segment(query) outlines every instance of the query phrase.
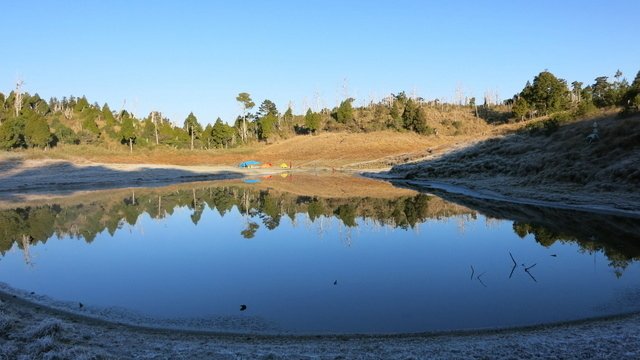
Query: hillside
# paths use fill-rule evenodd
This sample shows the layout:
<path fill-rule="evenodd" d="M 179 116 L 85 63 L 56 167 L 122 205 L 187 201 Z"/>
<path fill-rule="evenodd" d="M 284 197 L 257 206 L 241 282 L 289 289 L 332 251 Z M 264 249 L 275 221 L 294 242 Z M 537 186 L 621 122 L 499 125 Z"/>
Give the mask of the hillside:
<path fill-rule="evenodd" d="M 75 162 L 87 161 L 101 163 L 146 164 L 196 165 L 236 165 L 240 162 L 250 159 L 277 164 L 282 162 L 291 163 L 294 168 L 304 167 L 309 168 L 319 167 L 360 169 L 367 168 L 387 168 L 392 165 L 418 159 L 430 154 L 443 153 L 451 148 L 487 137 L 491 132 L 487 131 L 478 135 L 442 136 L 438 135 L 424 136 L 409 132 L 382 131 L 369 133 L 325 133 L 313 136 L 309 135 L 297 136 L 267 145 L 255 145 L 241 148 L 202 150 L 181 150 L 167 148 L 141 149 L 130 153 L 125 147 L 107 148 L 86 145 L 60 146 L 45 151 L 34 149 L 13 153 L 5 153 L 4 157 L 25 157 L 31 159 L 53 158 L 69 160 Z M 500 133 L 509 127 L 494 127 L 493 133 Z"/>
<path fill-rule="evenodd" d="M 413 180 L 446 182 L 480 190 L 490 190 L 502 195 L 558 201 L 607 203 L 618 208 L 637 208 L 639 203 L 640 185 L 640 115 L 623 119 L 611 115 L 597 118 L 570 121 L 548 131 L 540 130 L 539 122 L 529 124 L 518 131 L 488 139 L 450 153 L 425 160 L 396 166 L 388 173 L 393 177 Z M 589 143 L 586 138 L 593 132 L 594 122 L 597 123 L 599 140 Z"/>

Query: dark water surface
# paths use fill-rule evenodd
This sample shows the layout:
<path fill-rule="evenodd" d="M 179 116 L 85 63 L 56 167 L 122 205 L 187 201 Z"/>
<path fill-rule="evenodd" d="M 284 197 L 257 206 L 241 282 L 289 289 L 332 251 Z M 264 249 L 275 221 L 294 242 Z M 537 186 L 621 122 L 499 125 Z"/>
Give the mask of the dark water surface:
<path fill-rule="evenodd" d="M 154 319 L 212 319 L 205 327 L 210 330 L 255 331 L 293 333 L 399 333 L 529 325 L 640 311 L 640 219 L 494 203 L 461 197 L 449 198 L 407 191 L 350 196 L 351 187 L 332 184 L 334 195 L 316 196 L 277 190 L 263 183 L 251 184 L 233 182 L 188 184 L 169 188 L 116 190 L 0 209 L 0 283 L 71 304 L 82 302 L 85 309 L 121 309 Z"/>

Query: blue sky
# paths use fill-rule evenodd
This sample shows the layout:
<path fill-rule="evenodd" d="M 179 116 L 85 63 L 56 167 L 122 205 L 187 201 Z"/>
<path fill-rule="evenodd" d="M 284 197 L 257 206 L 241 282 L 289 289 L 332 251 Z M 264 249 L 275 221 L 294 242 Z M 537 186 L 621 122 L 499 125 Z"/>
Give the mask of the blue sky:
<path fill-rule="evenodd" d="M 191 110 L 202 123 L 213 122 L 219 116 L 230 122 L 241 112 L 235 98 L 239 92 L 249 92 L 257 105 L 267 98 L 275 102 L 282 112 L 293 101 L 295 113 L 302 113 L 304 105 L 333 107 L 344 95 L 344 84 L 357 104 L 404 90 L 427 99 L 442 98 L 453 100 L 456 87 L 464 89 L 466 95 L 481 98 L 487 89 L 496 92 L 504 100 L 520 90 L 526 82 L 545 68 L 569 82 L 576 80 L 589 84 L 599 75 L 612 76 L 619 68 L 630 81 L 640 69 L 640 47 L 637 41 L 640 0 L 583 1 L 317 1 L 87 1 L 14 1 L 3 3 L 0 22 L 3 38 L 0 53 L 0 92 L 9 93 L 18 77 L 25 81 L 24 90 L 46 98 L 85 94 L 91 102 L 108 103 L 114 111 L 124 107 L 142 117 L 155 108 L 180 125 Z"/>

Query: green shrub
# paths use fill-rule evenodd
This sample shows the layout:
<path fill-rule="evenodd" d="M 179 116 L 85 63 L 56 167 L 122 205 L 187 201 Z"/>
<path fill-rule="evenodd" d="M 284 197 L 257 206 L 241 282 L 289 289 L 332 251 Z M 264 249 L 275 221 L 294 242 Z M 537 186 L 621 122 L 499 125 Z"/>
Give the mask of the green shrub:
<path fill-rule="evenodd" d="M 537 135 L 541 135 L 550 136 L 559 129 L 561 121 L 560 121 L 554 117 L 546 120 L 538 121 L 527 124 L 524 128 L 524 131 L 530 135 L 536 136 Z"/>
<path fill-rule="evenodd" d="M 574 111 L 574 116 L 577 117 L 583 117 L 592 113 L 596 111 L 597 109 L 595 105 L 594 105 L 592 101 L 582 101 Z"/>

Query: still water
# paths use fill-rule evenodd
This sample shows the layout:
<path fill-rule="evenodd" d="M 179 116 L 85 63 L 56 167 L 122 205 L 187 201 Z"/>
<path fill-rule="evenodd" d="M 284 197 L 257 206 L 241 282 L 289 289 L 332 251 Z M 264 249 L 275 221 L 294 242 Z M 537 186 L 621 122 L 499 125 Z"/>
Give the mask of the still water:
<path fill-rule="evenodd" d="M 103 191 L 3 208 L 0 212 L 0 282 L 89 314 L 113 315 L 131 322 L 211 330 L 280 333 L 399 333 L 518 326 L 578 319 L 640 310 L 640 219 L 500 204 L 458 197 L 453 198 L 376 185 L 371 180 L 316 182 L 301 177 L 293 179 L 248 183 L 230 181 L 190 184 L 162 188 Z"/>

